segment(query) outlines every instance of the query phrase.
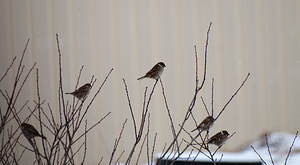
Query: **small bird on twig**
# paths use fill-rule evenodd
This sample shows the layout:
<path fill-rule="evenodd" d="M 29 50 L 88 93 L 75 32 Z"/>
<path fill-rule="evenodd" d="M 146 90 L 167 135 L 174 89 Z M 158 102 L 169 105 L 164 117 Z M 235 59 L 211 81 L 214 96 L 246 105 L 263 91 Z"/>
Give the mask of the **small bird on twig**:
<path fill-rule="evenodd" d="M 199 130 L 199 132 L 206 131 L 210 129 L 213 125 L 215 120 L 212 116 L 209 116 L 205 118 L 197 127 L 198 128 L 196 128 L 190 132 L 194 132 L 195 130 Z"/>
<path fill-rule="evenodd" d="M 218 146 L 219 147 L 223 145 L 228 139 L 229 133 L 225 130 L 222 131 L 216 134 L 209 139 L 207 143 L 210 144 L 214 144 Z"/>
<path fill-rule="evenodd" d="M 91 88 L 92 87 L 90 83 L 86 83 L 86 84 L 82 86 L 73 92 L 69 93 L 64 93 L 66 94 L 70 94 L 74 96 L 80 100 L 85 99 L 89 93 Z"/>
<path fill-rule="evenodd" d="M 145 78 L 149 78 L 156 79 L 156 80 L 160 78 L 161 75 L 164 70 L 164 67 L 166 67 L 164 63 L 162 62 L 158 62 L 152 69 L 145 74 L 145 76 L 143 76 L 137 79 L 138 80 Z"/>
<path fill-rule="evenodd" d="M 30 140 L 35 137 L 37 137 L 37 136 L 42 138 L 45 139 L 46 139 L 46 137 L 40 134 L 39 133 L 34 127 L 34 126 L 31 125 L 26 123 L 22 123 L 21 125 L 21 129 L 25 137 Z"/>

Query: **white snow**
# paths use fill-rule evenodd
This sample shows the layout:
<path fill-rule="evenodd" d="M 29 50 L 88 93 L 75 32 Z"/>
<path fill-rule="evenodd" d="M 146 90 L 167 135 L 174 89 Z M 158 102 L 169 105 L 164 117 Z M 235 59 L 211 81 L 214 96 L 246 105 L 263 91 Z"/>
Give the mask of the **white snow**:
<path fill-rule="evenodd" d="M 273 160 L 275 164 L 282 165 L 284 164 L 291 145 L 295 137 L 295 134 L 291 134 L 280 132 L 274 132 L 267 135 L 267 136 L 269 147 Z M 266 143 L 265 136 L 264 136 L 259 139 L 253 142 L 243 149 L 241 152 L 247 153 L 254 152 L 250 145 L 252 145 L 255 149 L 261 156 L 266 163 L 268 164 L 272 164 Z M 298 136 L 294 143 L 291 154 L 290 155 L 287 162 L 288 165 L 299 165 L 300 163 L 300 140 Z"/>
<path fill-rule="evenodd" d="M 268 165 L 272 164 L 268 150 L 266 145 L 265 136 L 262 136 L 261 138 L 252 142 L 245 147 L 241 150 L 237 152 L 218 152 L 214 157 L 218 162 L 223 154 L 221 162 L 235 162 L 233 161 L 240 162 L 260 162 L 261 160 L 251 147 L 251 144 L 262 158 Z M 268 142 L 270 149 L 271 154 L 275 165 L 284 165 L 289 149 L 294 139 L 295 134 L 291 134 L 279 132 L 275 132 L 268 134 Z M 300 165 L 300 139 L 298 136 L 293 146 L 292 151 L 288 159 L 287 164 L 290 165 Z M 188 152 L 181 155 L 179 160 L 185 160 L 190 157 L 191 162 L 195 158 L 195 162 L 196 161 L 210 161 L 207 157 L 200 153 L 196 159 L 196 151 L 189 156 L 190 152 Z M 161 155 L 157 155 L 158 158 Z"/>

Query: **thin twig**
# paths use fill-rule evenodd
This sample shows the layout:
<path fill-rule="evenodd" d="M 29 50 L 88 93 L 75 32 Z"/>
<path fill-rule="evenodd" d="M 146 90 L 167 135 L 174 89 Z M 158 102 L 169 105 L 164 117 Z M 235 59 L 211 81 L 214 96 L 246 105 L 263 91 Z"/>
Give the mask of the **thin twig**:
<path fill-rule="evenodd" d="M 146 145 L 147 159 L 148 165 L 150 164 L 150 156 L 149 152 L 150 154 L 149 143 L 149 139 L 150 125 L 150 113 L 148 113 L 148 119 L 147 128 L 147 132 L 145 138 L 146 136 Z"/>
<path fill-rule="evenodd" d="M 119 157 L 117 159 L 115 163 L 115 165 L 117 165 L 121 158 L 125 152 L 124 150 L 123 150 Z"/>
<path fill-rule="evenodd" d="M 149 136 L 149 132 L 148 131 L 145 135 L 144 139 L 140 147 L 140 149 L 138 153 L 136 164 L 137 165 L 138 165 L 139 160 L 143 149 L 143 147 L 148 136 Z"/>
<path fill-rule="evenodd" d="M 173 136 L 174 139 L 178 139 L 176 137 L 176 132 L 172 118 L 169 107 L 168 108 L 167 98 L 166 98 L 164 86 L 161 78 L 158 80 L 160 80 L 162 91 L 163 96 L 165 104 L 169 119 L 171 126 L 171 128 Z M 176 140 L 177 151 L 179 152 L 179 150 L 178 141 Z"/>
<path fill-rule="evenodd" d="M 89 128 L 76 139 L 72 142 L 72 144 L 76 143 L 78 140 L 84 136 L 86 135 L 84 134 L 86 134 L 96 126 L 102 122 L 105 118 L 111 114 L 111 112 L 109 112 L 97 122 Z"/>
<path fill-rule="evenodd" d="M 221 161 L 223 157 L 223 155 L 222 153 L 219 161 L 219 165 L 221 164 Z"/>
<path fill-rule="evenodd" d="M 121 138 L 126 122 L 127 124 L 127 119 L 125 119 L 124 124 L 123 122 L 122 128 L 119 135 L 118 139 L 115 139 L 115 142 L 112 153 L 110 158 L 109 165 L 112 163 L 113 158 L 116 151 Z"/>
<path fill-rule="evenodd" d="M 99 160 L 98 165 L 100 165 L 103 160 L 103 157 L 101 157 L 100 162 Z"/>
<path fill-rule="evenodd" d="M 268 143 L 267 134 L 265 134 L 266 145 L 268 150 L 268 153 L 270 157 L 272 164 L 274 165 L 274 163 L 270 149 L 270 147 Z"/>
<path fill-rule="evenodd" d="M 10 70 L 16 59 L 16 56 L 15 56 L 12 61 L 10 65 L 8 67 L 6 71 L 2 77 L 1 76 L 0 83 L 2 81 L 7 74 L 9 70 Z"/>
<path fill-rule="evenodd" d="M 214 107 L 213 102 L 214 104 L 214 98 L 213 100 L 214 96 L 214 79 L 212 79 L 212 84 L 211 91 L 212 89 L 211 102 L 211 107 L 212 111 L 211 116 L 213 116 L 214 112 Z"/>
<path fill-rule="evenodd" d="M 267 165 L 267 164 L 263 159 L 260 154 L 256 151 L 254 147 L 251 145 L 251 147 L 254 151 L 259 157 L 264 164 Z"/>
<path fill-rule="evenodd" d="M 228 105 L 233 99 L 237 94 L 239 91 L 244 85 L 250 75 L 250 73 L 248 73 L 246 77 L 240 86 L 236 91 L 231 97 L 225 105 L 218 115 L 215 119 L 216 120 L 217 120 Z"/>
<path fill-rule="evenodd" d="M 86 158 L 87 146 L 87 134 L 85 134 L 84 143 L 84 151 L 83 158 L 81 164 L 82 165 L 83 165 Z M 85 132 L 87 132 L 87 120 L 84 121 L 86 121 L 85 124 Z"/>
<path fill-rule="evenodd" d="M 76 90 L 78 86 L 82 71 L 84 67 L 84 65 L 82 65 L 81 69 L 80 69 L 78 77 L 76 82 L 75 89 Z M 73 109 L 72 113 L 70 114 L 74 113 L 74 116 L 77 112 L 77 111 L 73 111 L 75 110 L 74 103 L 75 105 L 75 95 L 73 95 L 73 105 L 72 103 L 73 108 L 71 109 Z M 78 115 L 78 119 L 76 124 L 77 126 L 79 121 L 80 115 L 80 111 L 81 113 L 80 109 L 82 108 L 78 108 Z M 78 104 L 78 99 L 77 102 Z"/>
<path fill-rule="evenodd" d="M 290 147 L 286 158 L 285 161 L 284 165 L 286 165 L 290 154 L 292 150 L 294 143 L 297 138 L 298 134 L 298 131 L 297 131 L 292 143 Z"/>
<path fill-rule="evenodd" d="M 128 102 L 131 115 L 133 122 L 134 128 L 135 138 L 137 138 L 137 130 L 135 118 L 133 113 L 133 109 L 132 108 L 130 99 L 127 85 L 125 79 L 124 78 L 122 79 L 124 84 L 127 98 Z"/>
<path fill-rule="evenodd" d="M 41 117 L 41 101 L 39 87 L 39 78 L 38 69 L 36 69 L 36 79 L 37 95 L 37 100 L 38 98 L 37 105 L 38 113 L 38 117 L 40 128 L 41 135 L 44 136 L 43 129 L 43 125 L 42 127 L 43 123 Z M 43 151 L 46 158 L 47 153 L 45 143 L 44 138 L 42 138 Z M 40 161 L 42 160 L 38 160 L 36 161 Z M 38 150 L 37 151 L 38 153 Z"/>
<path fill-rule="evenodd" d="M 204 70 L 204 74 L 202 82 L 199 88 L 197 88 L 198 91 L 201 90 L 205 82 L 206 78 L 207 63 L 207 57 L 208 47 L 209 41 L 208 43 L 209 39 L 209 34 L 211 29 L 212 23 L 211 21 L 207 32 L 206 38 L 205 51 L 204 55 L 205 54 Z"/>
<path fill-rule="evenodd" d="M 207 107 L 203 97 L 201 95 L 201 99 L 206 111 L 208 115 L 209 117 L 210 115 L 210 114 Z"/>
<path fill-rule="evenodd" d="M 194 45 L 194 50 L 195 54 L 194 52 L 195 56 L 195 84 L 196 82 L 195 87 L 196 85 L 195 90 L 199 89 L 198 88 L 199 83 L 198 68 L 198 54 L 196 45 Z"/>
<path fill-rule="evenodd" d="M 155 144 L 156 144 L 157 133 L 155 133 L 153 145 L 151 155 L 151 164 L 149 165 L 152 165 L 154 157 Z"/>
<path fill-rule="evenodd" d="M 64 94 L 62 86 L 63 86 L 62 81 L 62 69 L 61 65 L 62 67 L 61 58 L 61 53 L 59 43 L 59 38 L 57 32 L 56 34 L 57 48 L 58 52 L 59 62 L 59 88 L 58 92 L 59 96 L 59 109 L 61 126 L 63 122 L 62 119 L 62 110 L 64 113 L 65 115 L 65 107 L 64 98 Z"/>

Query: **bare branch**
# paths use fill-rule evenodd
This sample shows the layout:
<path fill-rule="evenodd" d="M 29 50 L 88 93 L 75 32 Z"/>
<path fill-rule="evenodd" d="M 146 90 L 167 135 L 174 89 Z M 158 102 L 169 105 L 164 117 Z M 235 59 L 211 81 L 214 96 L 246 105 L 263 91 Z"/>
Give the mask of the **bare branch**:
<path fill-rule="evenodd" d="M 84 144 L 84 148 L 85 146 L 84 151 L 83 158 L 81 164 L 82 165 L 83 165 L 86 158 L 87 146 L 87 133 L 85 135 Z M 85 132 L 87 132 L 87 121 L 86 119 L 85 122 L 86 120 L 85 125 Z"/>
<path fill-rule="evenodd" d="M 117 159 L 115 165 L 117 165 L 119 162 L 121 158 L 125 152 L 124 150 L 123 150 L 119 157 Z"/>
<path fill-rule="evenodd" d="M 196 45 L 194 45 L 194 50 L 195 54 L 194 52 L 195 56 L 195 84 L 196 82 L 195 87 L 196 85 L 195 89 L 195 93 L 197 91 L 199 83 L 198 68 L 198 54 Z"/>
<path fill-rule="evenodd" d="M 268 143 L 267 134 L 265 134 L 266 145 L 268 150 L 269 155 L 272 163 L 274 165 L 274 163 L 271 152 L 270 151 L 270 147 Z"/>
<path fill-rule="evenodd" d="M 137 137 L 137 132 L 136 121 L 133 113 L 133 109 L 132 108 L 130 99 L 127 85 L 125 79 L 124 78 L 122 79 L 124 84 L 127 98 L 128 102 L 131 115 L 133 121 L 135 136 L 136 139 Z"/>
<path fill-rule="evenodd" d="M 132 148 L 127 159 L 125 164 L 130 164 L 131 159 L 134 153 L 136 147 L 140 141 L 143 134 L 144 126 L 147 113 L 148 114 L 150 102 L 152 98 L 152 96 L 153 94 L 158 81 L 159 80 L 156 80 L 151 91 L 149 95 L 149 97 L 147 101 L 145 109 L 143 110 L 142 117 L 139 129 L 138 135 L 136 139 L 135 138 L 135 143 L 134 143 Z"/>
<path fill-rule="evenodd" d="M 285 161 L 284 165 L 286 165 L 290 154 L 292 150 L 294 143 L 297 138 L 298 134 L 298 131 L 297 131 L 292 143 L 290 147 L 286 158 Z"/>
<path fill-rule="evenodd" d="M 154 157 L 155 144 L 156 144 L 157 133 L 155 133 L 153 145 L 151 155 L 151 165 L 152 165 Z"/>
<path fill-rule="evenodd" d="M 174 139 L 176 139 L 175 143 L 176 141 L 177 150 L 179 153 L 179 147 L 178 142 L 176 136 L 176 132 L 173 121 L 171 116 L 169 107 L 168 106 L 167 99 L 166 97 L 164 88 L 163 83 L 161 78 L 159 79 L 161 84 L 162 92 L 164 99 L 165 104 L 169 119 L 171 125 L 171 129 L 173 136 Z"/>
<path fill-rule="evenodd" d="M 150 125 L 150 113 L 148 113 L 148 119 L 147 128 L 147 132 L 145 136 L 146 140 L 146 147 L 147 157 L 148 165 L 150 164 L 150 158 L 149 151 L 150 153 L 149 144 L 149 139 Z"/>
<path fill-rule="evenodd" d="M 197 91 L 201 90 L 205 82 L 206 78 L 207 62 L 207 57 L 209 38 L 209 34 L 211 29 L 212 23 L 211 21 L 207 32 L 206 40 L 205 51 L 204 55 L 205 54 L 204 70 L 204 74 L 203 77 L 202 82 L 199 88 L 197 88 Z M 195 55 L 197 53 L 196 51 Z"/>
<path fill-rule="evenodd" d="M 179 129 L 176 135 L 173 139 L 173 140 L 164 152 L 160 158 L 165 157 L 166 154 L 174 147 L 174 143 L 178 144 L 176 143 L 177 139 L 181 133 L 181 132 L 183 129 L 185 123 L 188 119 L 190 116 L 195 104 L 197 96 L 199 92 L 202 88 L 204 85 L 206 79 L 207 65 L 207 54 L 208 46 L 209 34 L 212 23 L 210 23 L 207 33 L 206 43 L 205 48 L 204 58 L 205 58 L 204 62 L 203 77 L 202 82 L 199 88 L 197 83 L 195 89 L 195 91 L 194 95 L 190 104 L 188 108 L 185 116 L 180 128 Z M 196 45 L 195 47 L 195 52 L 196 66 L 198 66 L 197 62 L 198 57 L 196 49 Z M 196 71 L 196 82 L 198 82 L 197 77 L 198 79 L 198 71 Z M 198 69 L 198 67 L 195 68 Z"/>
<path fill-rule="evenodd" d="M 113 70 L 113 68 L 112 68 L 107 75 L 97 91 L 94 95 L 90 102 L 87 106 L 82 116 L 80 122 L 79 120 L 78 125 L 80 125 L 88 110 L 91 105 L 95 99 L 96 97 L 100 92 L 102 88 L 106 82 Z"/>
<path fill-rule="evenodd" d="M 250 73 L 248 73 L 246 77 L 240 86 L 236 91 L 231 97 L 225 105 L 218 115 L 215 119 L 216 121 L 228 105 L 233 99 L 237 94 L 239 91 L 244 85 L 250 75 Z"/>
<path fill-rule="evenodd" d="M 109 164 L 111 164 L 115 153 L 116 151 L 121 138 L 126 122 L 127 124 L 127 119 L 126 119 L 123 124 L 122 127 L 122 128 L 119 135 L 118 139 L 115 139 L 115 143 L 113 149 L 110 159 Z"/>
<path fill-rule="evenodd" d="M 111 114 L 111 112 L 109 112 L 97 122 L 85 131 L 85 132 L 72 142 L 72 144 L 76 143 L 78 140 L 84 136 L 86 135 L 84 134 L 86 134 L 96 126 L 102 122 L 105 118 Z"/>
<path fill-rule="evenodd" d="M 12 61 L 10 65 L 8 67 L 6 71 L 2 77 L 1 76 L 0 83 L 2 81 L 7 74 L 9 70 L 10 70 L 16 59 L 16 56 L 15 56 Z"/>
<path fill-rule="evenodd" d="M 98 165 L 100 165 L 103 160 L 103 157 L 101 157 L 100 162 L 99 160 Z"/>
<path fill-rule="evenodd" d="M 140 145 L 140 150 L 139 150 L 137 158 L 136 165 L 138 165 L 139 160 L 143 149 L 143 147 L 148 136 L 149 136 L 148 131 L 145 136 L 143 141 L 142 142 L 141 147 Z"/>
<path fill-rule="evenodd" d="M 264 164 L 267 165 L 267 164 L 263 159 L 260 154 L 256 151 L 254 147 L 251 145 L 251 147 L 254 151 L 259 157 Z"/>
<path fill-rule="evenodd" d="M 209 117 L 210 114 L 204 100 L 202 96 L 201 95 L 201 99 L 206 111 Z"/>
<path fill-rule="evenodd" d="M 212 79 L 212 84 L 211 91 L 212 89 L 211 103 L 211 107 L 212 111 L 211 116 L 213 116 L 214 112 L 214 107 L 213 102 L 214 104 L 214 98 L 213 100 L 214 96 L 214 79 Z"/>
<path fill-rule="evenodd" d="M 62 111 L 63 111 L 65 115 L 65 111 L 66 112 L 64 100 L 64 95 L 62 82 L 63 78 L 62 80 L 62 74 L 61 53 L 60 49 L 59 42 L 58 34 L 56 32 L 56 37 L 57 45 L 59 60 L 59 88 L 58 92 L 59 96 L 59 105 L 60 121 L 62 126 Z M 66 117 L 65 119 L 67 120 Z"/>

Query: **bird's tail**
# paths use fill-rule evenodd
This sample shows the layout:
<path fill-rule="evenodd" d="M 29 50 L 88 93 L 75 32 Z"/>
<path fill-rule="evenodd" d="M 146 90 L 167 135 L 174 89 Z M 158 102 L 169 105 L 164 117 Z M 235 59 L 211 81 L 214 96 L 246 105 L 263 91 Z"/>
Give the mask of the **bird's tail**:
<path fill-rule="evenodd" d="M 136 80 L 140 80 L 146 77 L 144 76 L 141 77 Z"/>
<path fill-rule="evenodd" d="M 193 132 L 195 131 L 199 128 L 195 128 L 195 129 L 190 132 Z"/>

